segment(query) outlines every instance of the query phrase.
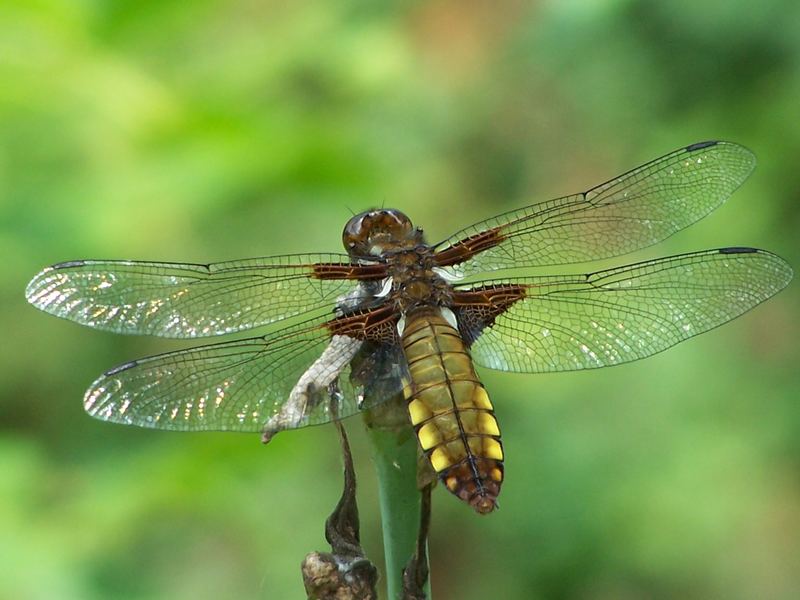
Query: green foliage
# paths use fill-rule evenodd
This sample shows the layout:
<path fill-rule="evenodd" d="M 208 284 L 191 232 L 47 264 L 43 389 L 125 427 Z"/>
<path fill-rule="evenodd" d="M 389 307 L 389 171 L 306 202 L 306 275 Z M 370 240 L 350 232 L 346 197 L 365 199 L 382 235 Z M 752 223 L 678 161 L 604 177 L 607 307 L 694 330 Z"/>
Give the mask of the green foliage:
<path fill-rule="evenodd" d="M 323 549 L 322 524 L 341 492 L 338 444 L 332 427 L 285 433 L 263 449 L 255 436 L 168 434 L 107 425 L 84 416 L 80 396 L 97 374 L 121 361 L 186 345 L 93 332 L 45 316 L 24 303 L 27 279 L 47 264 L 79 257 L 207 261 L 299 251 L 339 251 L 341 227 L 352 211 L 386 203 L 406 211 L 435 240 L 477 220 L 536 200 L 584 189 L 676 147 L 707 138 L 734 139 L 756 152 L 760 167 L 726 207 L 656 248 L 616 262 L 726 245 L 765 246 L 798 266 L 800 47 L 798 2 L 460 2 L 400 3 L 334 2 L 83 2 L 6 0 L 0 7 L 0 246 L 3 257 L 0 368 L 0 596 L 12 598 L 301 598 L 300 561 L 309 550 Z M 531 376 L 481 372 L 495 403 L 508 457 L 500 512 L 485 518 L 436 489 L 431 550 L 434 598 L 789 598 L 797 594 L 800 545 L 797 285 L 738 321 L 644 362 L 590 373 Z M 364 545 L 375 563 L 382 563 L 377 492 L 360 421 L 350 424 L 357 464 Z"/>

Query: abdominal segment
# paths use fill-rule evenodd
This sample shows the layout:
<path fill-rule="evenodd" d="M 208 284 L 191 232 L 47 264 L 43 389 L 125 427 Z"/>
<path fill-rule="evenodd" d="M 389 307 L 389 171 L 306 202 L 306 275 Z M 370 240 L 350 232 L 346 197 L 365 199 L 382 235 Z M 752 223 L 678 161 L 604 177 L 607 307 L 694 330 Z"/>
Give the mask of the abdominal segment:
<path fill-rule="evenodd" d="M 439 312 L 432 309 L 410 316 L 401 337 L 410 375 L 410 383 L 406 390 L 409 414 L 421 447 L 447 489 L 469 504 L 479 513 L 490 513 L 495 507 L 503 477 L 503 453 L 499 429 L 488 394 L 475 373 L 470 357 L 458 332 Z"/>

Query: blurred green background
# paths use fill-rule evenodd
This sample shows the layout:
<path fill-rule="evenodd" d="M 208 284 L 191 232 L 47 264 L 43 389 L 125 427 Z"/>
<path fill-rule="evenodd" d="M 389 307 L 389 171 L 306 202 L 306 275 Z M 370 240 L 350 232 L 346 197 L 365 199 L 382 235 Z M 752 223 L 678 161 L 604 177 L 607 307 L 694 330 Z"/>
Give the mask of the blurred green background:
<path fill-rule="evenodd" d="M 800 4 L 795 1 L 555 2 L 340 2 L 7 0 L 0 5 L 0 251 L 4 257 L 0 317 L 0 597 L 17 599 L 302 598 L 299 562 L 308 551 L 325 549 L 322 524 L 341 492 L 340 461 L 334 428 L 327 426 L 282 434 L 267 448 L 254 435 L 162 433 L 105 424 L 84 415 L 81 394 L 98 373 L 125 360 L 187 344 L 95 332 L 39 313 L 23 301 L 24 284 L 46 264 L 77 258 L 126 258 L 202 262 L 299 251 L 339 251 L 341 228 L 352 212 L 383 204 L 405 210 L 435 241 L 472 222 L 537 200 L 582 190 L 674 148 L 709 138 L 737 140 L 757 153 L 760 167 L 731 201 L 709 218 L 655 248 L 614 261 L 620 264 L 658 255 L 729 245 L 764 246 L 800 266 L 800 117 Z M 440 489 L 435 492 L 431 550 L 434 599 L 796 598 L 800 592 L 800 391 L 797 308 L 800 295 L 795 285 L 738 321 L 646 361 L 594 372 L 535 377 L 480 371 L 496 405 L 507 451 L 507 478 L 499 512 L 482 519 Z M 376 562 L 383 561 L 374 477 L 360 421 L 352 420 L 365 546 Z"/>

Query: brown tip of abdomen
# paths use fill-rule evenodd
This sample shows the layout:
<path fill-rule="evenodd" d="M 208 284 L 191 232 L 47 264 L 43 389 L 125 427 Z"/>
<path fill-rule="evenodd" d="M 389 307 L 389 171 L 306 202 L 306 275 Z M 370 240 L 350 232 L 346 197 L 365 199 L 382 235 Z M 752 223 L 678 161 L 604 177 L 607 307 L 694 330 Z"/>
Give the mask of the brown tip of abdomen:
<path fill-rule="evenodd" d="M 499 494 L 503 476 L 503 467 L 501 462 L 493 459 L 471 457 L 439 473 L 440 478 L 448 490 L 470 506 L 480 514 L 489 514 L 497 508 L 497 498 Z"/>
<path fill-rule="evenodd" d="M 489 514 L 497 508 L 496 498 L 488 495 L 476 495 L 468 502 L 478 514 Z"/>

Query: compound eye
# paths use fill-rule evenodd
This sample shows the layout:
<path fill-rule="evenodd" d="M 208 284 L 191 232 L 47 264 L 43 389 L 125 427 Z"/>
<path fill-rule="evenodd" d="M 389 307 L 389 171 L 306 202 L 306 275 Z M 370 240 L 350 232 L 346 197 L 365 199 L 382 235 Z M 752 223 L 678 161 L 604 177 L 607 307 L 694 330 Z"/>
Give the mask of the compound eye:
<path fill-rule="evenodd" d="M 381 209 L 361 213 L 351 218 L 345 226 L 342 237 L 344 246 L 350 254 L 363 255 L 375 254 L 393 245 L 406 243 L 415 229 L 408 217 L 401 212 L 393 209 Z"/>
<path fill-rule="evenodd" d="M 348 251 L 354 250 L 362 246 L 366 243 L 371 227 L 372 214 L 369 212 L 365 212 L 353 216 L 346 224 L 342 234 L 343 244 Z"/>

